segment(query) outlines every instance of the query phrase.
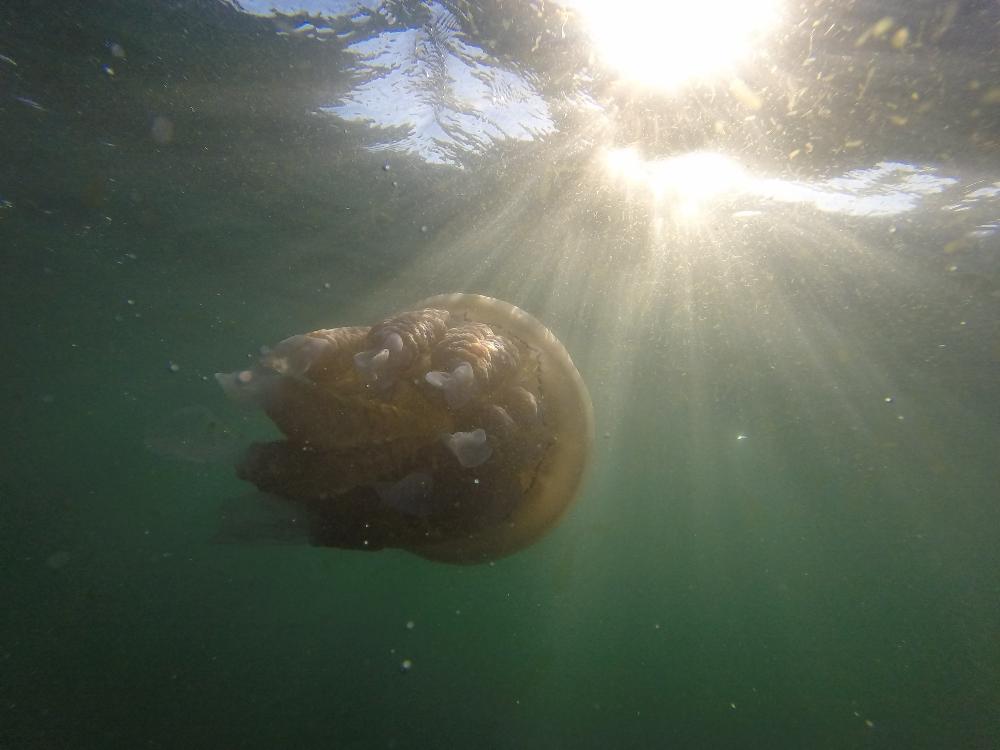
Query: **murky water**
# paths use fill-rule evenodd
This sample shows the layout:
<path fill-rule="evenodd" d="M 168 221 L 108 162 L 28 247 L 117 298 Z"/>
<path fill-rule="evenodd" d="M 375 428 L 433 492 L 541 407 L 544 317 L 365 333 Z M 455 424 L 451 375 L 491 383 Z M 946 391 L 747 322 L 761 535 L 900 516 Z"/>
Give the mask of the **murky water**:
<path fill-rule="evenodd" d="M 585 5 L 437 2 L 6 3 L 0 11 L 0 291 L 5 372 L 0 518 L 4 616 L 0 620 L 0 747 L 344 747 L 992 748 L 1000 741 L 1000 431 L 1000 216 L 998 6 L 989 2 L 773 4 L 732 29 L 742 10 L 717 6 L 707 21 L 682 5 L 594 10 Z M 585 490 L 561 524 L 535 546 L 489 565 L 451 567 L 392 550 L 371 553 L 288 544 L 220 544 L 219 514 L 249 498 L 231 465 L 241 446 L 274 434 L 265 416 L 227 402 L 214 380 L 291 334 L 376 320 L 427 296 L 453 290 L 501 297 L 538 316 L 566 345 L 590 390 L 597 420 L 597 445 Z M 616 47 L 590 25 L 619 33 Z"/>

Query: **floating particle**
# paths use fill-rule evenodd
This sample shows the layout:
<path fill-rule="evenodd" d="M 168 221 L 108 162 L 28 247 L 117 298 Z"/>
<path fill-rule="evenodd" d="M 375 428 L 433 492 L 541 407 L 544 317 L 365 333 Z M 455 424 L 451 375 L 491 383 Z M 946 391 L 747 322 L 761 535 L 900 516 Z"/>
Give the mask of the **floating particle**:
<path fill-rule="evenodd" d="M 43 106 L 36 101 L 26 97 L 16 96 L 15 95 L 14 99 L 19 102 L 39 111 L 47 111 Z"/>
<path fill-rule="evenodd" d="M 891 30 L 894 25 L 894 21 L 892 17 L 886 16 L 864 31 L 855 42 L 855 46 L 859 47 L 866 43 L 869 39 L 876 38 L 882 38 Z"/>
<path fill-rule="evenodd" d="M 175 373 L 180 371 L 180 365 L 172 361 L 171 360 L 168 364 L 167 368 L 170 372 Z"/>
<path fill-rule="evenodd" d="M 170 143 L 174 138 L 174 124 L 169 118 L 162 116 L 157 116 L 153 118 L 150 131 L 152 137 L 157 143 L 164 144 Z"/>
<path fill-rule="evenodd" d="M 888 404 L 892 404 L 894 402 L 894 398 L 890 396 L 886 396 L 884 399 L 884 403 Z"/>
<path fill-rule="evenodd" d="M 763 105 L 763 101 L 760 96 L 754 91 L 742 80 L 738 78 L 733 78 L 730 82 L 730 93 L 742 104 L 748 109 L 752 111 L 760 110 Z"/>
<path fill-rule="evenodd" d="M 408 620 L 405 625 L 406 629 L 411 630 L 413 630 L 415 626 L 415 622 L 412 620 Z"/>
<path fill-rule="evenodd" d="M 390 163 L 388 161 L 383 164 L 382 170 L 387 172 L 390 171 L 391 167 Z"/>
<path fill-rule="evenodd" d="M 428 231 L 428 227 L 427 225 L 423 225 L 419 228 L 422 233 L 426 233 Z"/>
<path fill-rule="evenodd" d="M 121 44 L 112 42 L 107 45 L 112 56 L 116 58 L 123 59 L 127 56 L 126 55 L 124 48 Z"/>
<path fill-rule="evenodd" d="M 411 659 L 403 659 L 401 663 L 399 668 L 401 673 L 407 673 L 413 668 L 413 663 Z"/>

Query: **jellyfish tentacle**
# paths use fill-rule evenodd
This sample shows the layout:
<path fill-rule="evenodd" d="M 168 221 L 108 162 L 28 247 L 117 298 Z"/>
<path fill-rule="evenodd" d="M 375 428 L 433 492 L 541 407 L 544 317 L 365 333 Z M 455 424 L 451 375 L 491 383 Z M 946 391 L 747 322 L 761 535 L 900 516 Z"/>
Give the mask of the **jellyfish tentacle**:
<path fill-rule="evenodd" d="M 435 446 L 423 439 L 404 438 L 384 443 L 377 452 L 362 446 L 325 450 L 304 447 L 287 441 L 252 444 L 239 461 L 237 468 L 239 477 L 255 483 L 259 489 L 284 495 L 298 500 L 324 502 L 358 487 L 375 487 L 385 479 L 418 470 L 431 465 Z"/>
<path fill-rule="evenodd" d="M 227 373 L 215 373 L 214 378 L 228 398 L 232 401 L 246 405 L 261 406 L 265 403 L 268 393 L 280 377 L 272 371 L 264 368 L 254 367 Z"/>
<path fill-rule="evenodd" d="M 433 514 L 438 508 L 439 502 L 435 502 L 433 491 L 434 485 L 432 475 L 424 471 L 414 471 L 395 482 L 376 482 L 374 486 L 381 502 L 385 505 L 409 516 L 427 517 Z"/>
<path fill-rule="evenodd" d="M 508 337 L 496 332 L 491 326 L 481 323 L 463 323 L 448 330 L 431 354 L 431 365 L 441 371 L 452 372 L 464 363 L 472 369 L 477 390 L 484 394 L 491 392 L 517 372 L 520 364 L 520 355 L 517 344 Z"/>
<path fill-rule="evenodd" d="M 479 415 L 489 435 L 506 441 L 513 437 L 518 431 L 518 426 L 506 409 L 496 404 L 488 404 L 481 410 Z"/>
<path fill-rule="evenodd" d="M 366 345 L 370 347 L 354 355 L 354 364 L 363 380 L 368 384 L 383 388 L 390 386 L 423 358 L 446 332 L 449 315 L 448 311 L 433 309 L 425 309 L 403 313 L 388 319 L 371 328 L 366 337 Z"/>
<path fill-rule="evenodd" d="M 322 358 L 325 352 L 331 345 L 328 339 L 307 334 L 291 336 L 283 340 L 261 357 L 260 365 L 282 375 L 293 377 L 306 377 L 313 365 Z"/>
<path fill-rule="evenodd" d="M 321 449 L 357 446 L 376 446 L 398 438 L 419 437 L 430 439 L 441 429 L 448 429 L 452 423 L 447 413 L 425 410 L 419 414 L 404 405 L 368 398 L 365 394 L 334 392 L 310 383 L 282 377 L 268 390 L 264 405 L 265 411 L 278 428 L 292 441 Z"/>
<path fill-rule="evenodd" d="M 316 330 L 306 336 L 326 342 L 326 346 L 315 349 L 317 355 L 308 367 L 307 376 L 311 381 L 336 387 L 337 382 L 346 384 L 357 378 L 354 366 L 354 357 L 365 346 L 370 328 L 366 326 L 349 326 L 337 328 Z"/>
<path fill-rule="evenodd" d="M 252 367 L 228 373 L 216 373 L 214 377 L 228 397 L 237 402 L 264 405 L 276 383 L 284 377 L 323 383 L 341 378 L 350 365 L 353 356 L 363 343 L 369 329 L 365 327 L 346 327 L 318 331 L 286 338 L 262 354 L 257 364 Z"/>

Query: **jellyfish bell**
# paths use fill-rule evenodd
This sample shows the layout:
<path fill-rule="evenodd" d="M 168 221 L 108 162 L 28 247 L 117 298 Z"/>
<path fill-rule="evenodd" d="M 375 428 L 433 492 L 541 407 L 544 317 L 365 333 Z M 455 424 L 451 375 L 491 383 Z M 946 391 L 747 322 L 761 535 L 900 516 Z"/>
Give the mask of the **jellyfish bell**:
<path fill-rule="evenodd" d="M 314 545 L 371 550 L 398 547 L 429 559 L 452 563 L 479 563 L 509 555 L 533 543 L 555 525 L 578 496 L 593 445 L 593 413 L 588 391 L 565 348 L 541 322 L 511 304 L 479 295 L 455 294 L 431 297 L 369 328 L 334 328 L 287 338 L 252 368 L 216 378 L 229 397 L 259 405 L 284 435 L 282 440 L 252 444 L 237 462 L 237 475 L 294 508 L 295 523 Z M 285 535 L 277 513 L 273 537 Z M 254 535 L 267 537 L 261 524 L 253 523 Z"/>

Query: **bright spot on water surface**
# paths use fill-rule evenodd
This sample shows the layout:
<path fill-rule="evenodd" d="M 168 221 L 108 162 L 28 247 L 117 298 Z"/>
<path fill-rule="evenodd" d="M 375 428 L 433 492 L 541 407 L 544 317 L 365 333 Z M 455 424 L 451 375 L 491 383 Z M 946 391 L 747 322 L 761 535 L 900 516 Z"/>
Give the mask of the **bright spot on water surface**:
<path fill-rule="evenodd" d="M 607 64 L 615 68 L 628 80 L 639 85 L 670 89 L 694 79 L 709 78 L 726 72 L 748 57 L 764 33 L 774 26 L 778 17 L 778 0 L 565 0 L 565 4 L 577 10 L 584 18 L 597 51 Z"/>
<path fill-rule="evenodd" d="M 940 174 L 936 167 L 895 162 L 880 162 L 870 167 L 855 169 L 842 175 L 818 181 L 787 180 L 753 173 L 733 158 L 714 152 L 690 152 L 666 158 L 644 158 L 634 147 L 606 150 L 603 156 L 605 173 L 628 193 L 645 193 L 657 210 L 669 214 L 672 219 L 690 224 L 710 219 L 712 207 L 721 201 L 739 199 L 751 207 L 764 206 L 770 203 L 811 204 L 823 212 L 854 216 L 887 217 L 913 211 L 928 197 L 940 194 L 957 183 L 956 178 Z M 752 210 L 741 210 L 733 214 L 748 219 L 755 215 Z"/>
<path fill-rule="evenodd" d="M 723 155 L 709 152 L 694 152 L 663 159 L 645 160 L 633 149 L 614 149 L 606 152 L 605 161 L 608 172 L 612 177 L 620 179 L 631 186 L 640 186 L 649 190 L 654 201 L 667 203 L 680 218 L 694 218 L 706 204 L 719 197 L 743 190 L 747 179 L 744 169 L 735 161 Z"/>

